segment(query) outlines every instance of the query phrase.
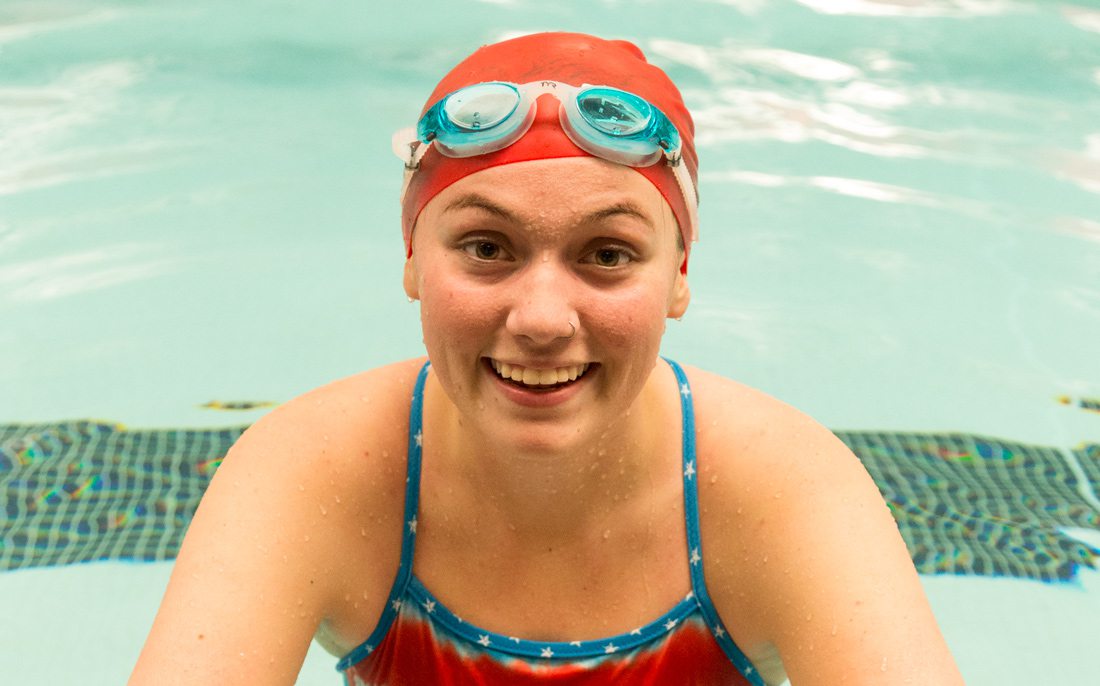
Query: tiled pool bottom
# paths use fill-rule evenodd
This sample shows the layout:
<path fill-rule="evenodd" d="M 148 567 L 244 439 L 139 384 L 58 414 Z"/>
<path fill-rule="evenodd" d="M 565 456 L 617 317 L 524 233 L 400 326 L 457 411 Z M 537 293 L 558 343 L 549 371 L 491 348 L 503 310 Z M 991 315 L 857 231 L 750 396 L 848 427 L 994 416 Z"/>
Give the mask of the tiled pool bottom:
<path fill-rule="evenodd" d="M 1097 568 L 1100 549 L 1064 532 L 1068 529 L 1100 532 L 1100 509 L 1095 488 L 1100 479 L 1100 445 L 1082 444 L 1073 449 L 1039 446 L 970 434 L 845 431 L 836 434 L 857 454 L 874 479 L 893 514 L 919 573 L 1028 578 L 1052 583 L 1073 580 L 1080 569 Z M 193 512 L 224 454 L 245 428 L 132 430 L 107 422 L 73 421 L 40 424 L 0 425 L 0 495 L 4 500 L 4 522 L 0 538 L 0 570 L 107 560 L 161 561 L 174 558 Z"/>
<path fill-rule="evenodd" d="M 5 612 L 0 656 L 3 684 L 67 683 L 124 684 L 155 615 L 186 525 L 220 459 L 244 428 L 131 430 L 108 422 L 76 421 L 0 426 L 0 494 L 6 505 L 0 552 L 0 590 Z M 1096 571 L 1100 539 L 1095 489 L 1100 471 L 1100 447 L 1090 443 L 1067 449 L 1023 444 L 968 434 L 837 432 L 866 464 L 896 517 L 943 630 L 969 685 L 1093 684 L 1096 670 L 1086 657 L 1094 652 L 1096 617 L 1100 615 L 1100 575 Z M 297 683 L 338 684 L 334 657 L 313 644 Z"/>
<path fill-rule="evenodd" d="M 112 686 L 125 683 L 150 626 L 171 571 L 171 562 L 147 563 L 98 562 L 0 573 L 0 594 L 5 606 L 0 645 L 1 682 L 18 686 L 49 683 Z M 1100 593 L 1100 572 L 1083 570 L 1072 583 L 1044 584 L 1022 579 L 940 576 L 921 579 L 968 686 L 1083 686 L 1095 683 L 1095 661 L 1084 657 L 1095 653 L 1095 633 Z M 297 683 L 303 686 L 335 686 L 342 682 L 334 669 L 336 659 L 313 643 Z"/>

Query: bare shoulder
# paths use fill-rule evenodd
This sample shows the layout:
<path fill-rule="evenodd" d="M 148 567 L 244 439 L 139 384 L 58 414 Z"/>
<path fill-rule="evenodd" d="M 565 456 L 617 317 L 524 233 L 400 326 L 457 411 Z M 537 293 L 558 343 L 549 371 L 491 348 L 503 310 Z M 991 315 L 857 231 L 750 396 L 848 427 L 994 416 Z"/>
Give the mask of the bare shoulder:
<path fill-rule="evenodd" d="M 958 684 L 961 680 L 937 626 L 895 522 L 881 494 L 858 458 L 829 430 L 804 413 L 754 388 L 698 369 L 688 369 L 697 419 L 698 478 L 707 587 L 733 638 L 764 673 L 778 680 L 784 667 L 794 684 L 881 683 L 886 669 L 892 684 L 910 677 L 914 683 Z"/>
<path fill-rule="evenodd" d="M 387 467 L 391 457 L 403 463 L 405 436 L 412 393 L 422 360 L 410 360 L 366 371 L 316 388 L 278 407 L 247 430 L 229 452 L 223 467 L 242 468 L 255 464 L 271 478 L 284 479 L 288 473 L 266 469 L 277 465 L 308 480 L 320 478 L 333 469 L 369 472 L 374 469 Z"/>
<path fill-rule="evenodd" d="M 229 452 L 216 473 L 192 521 L 175 564 L 166 594 L 133 676 L 132 683 L 235 683 L 241 681 L 293 682 L 312 637 L 319 631 L 338 647 L 361 636 L 363 623 L 376 622 L 399 559 L 405 459 L 409 403 L 421 361 L 411 360 L 348 377 L 309 392 L 275 409 L 247 430 Z"/>

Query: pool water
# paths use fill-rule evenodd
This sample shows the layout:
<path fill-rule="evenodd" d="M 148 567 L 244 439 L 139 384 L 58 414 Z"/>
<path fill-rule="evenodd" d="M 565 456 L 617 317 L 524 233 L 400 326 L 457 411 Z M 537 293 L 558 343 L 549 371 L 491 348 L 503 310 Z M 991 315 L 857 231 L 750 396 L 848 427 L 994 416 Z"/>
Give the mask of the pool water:
<path fill-rule="evenodd" d="M 695 117 L 701 161 L 701 239 L 690 265 L 693 302 L 683 322 L 670 322 L 664 354 L 747 382 L 812 414 L 843 437 L 867 464 L 899 521 L 939 620 L 969 685 L 1095 684 L 1100 542 L 1100 78 L 1100 3 L 991 0 L 871 0 L 429 1 L 375 5 L 335 0 L 133 1 L 7 0 L 0 7 L 0 398 L 0 478 L 6 510 L 0 553 L 0 658 L 4 683 L 120 683 L 128 675 L 156 610 L 185 521 L 226 440 L 276 404 L 329 380 L 421 352 L 418 313 L 400 288 L 399 163 L 390 151 L 390 132 L 411 124 L 437 77 L 475 46 L 518 33 L 554 28 L 632 39 L 681 86 Z M 335 659 L 314 648 L 299 683 L 337 683 Z"/>

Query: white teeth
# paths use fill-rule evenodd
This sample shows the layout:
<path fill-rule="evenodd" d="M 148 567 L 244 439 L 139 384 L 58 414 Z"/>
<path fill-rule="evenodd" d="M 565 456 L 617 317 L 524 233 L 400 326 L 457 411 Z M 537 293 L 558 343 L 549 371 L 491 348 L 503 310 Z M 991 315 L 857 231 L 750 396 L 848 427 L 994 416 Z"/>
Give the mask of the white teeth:
<path fill-rule="evenodd" d="M 583 375 L 589 367 L 588 363 L 543 370 L 533 369 L 492 360 L 492 366 L 500 376 L 530 386 L 547 386 L 572 381 Z"/>

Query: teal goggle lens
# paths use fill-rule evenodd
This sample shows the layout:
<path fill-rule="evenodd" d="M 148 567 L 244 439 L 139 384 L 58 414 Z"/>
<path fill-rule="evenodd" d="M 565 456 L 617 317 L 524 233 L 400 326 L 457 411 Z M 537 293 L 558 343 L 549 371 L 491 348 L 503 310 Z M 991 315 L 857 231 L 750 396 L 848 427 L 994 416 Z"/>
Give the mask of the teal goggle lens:
<path fill-rule="evenodd" d="M 645 133 L 653 118 L 653 107 L 641 98 L 625 92 L 610 89 L 594 88 L 582 92 L 577 98 L 578 110 L 587 122 L 600 132 L 616 137 L 632 137 Z"/>
<path fill-rule="evenodd" d="M 514 113 L 520 102 L 520 94 L 516 88 L 507 84 L 497 83 L 488 83 L 465 88 L 445 98 L 443 102 L 443 121 L 452 124 L 456 129 L 466 131 L 479 131 L 497 126 Z"/>

